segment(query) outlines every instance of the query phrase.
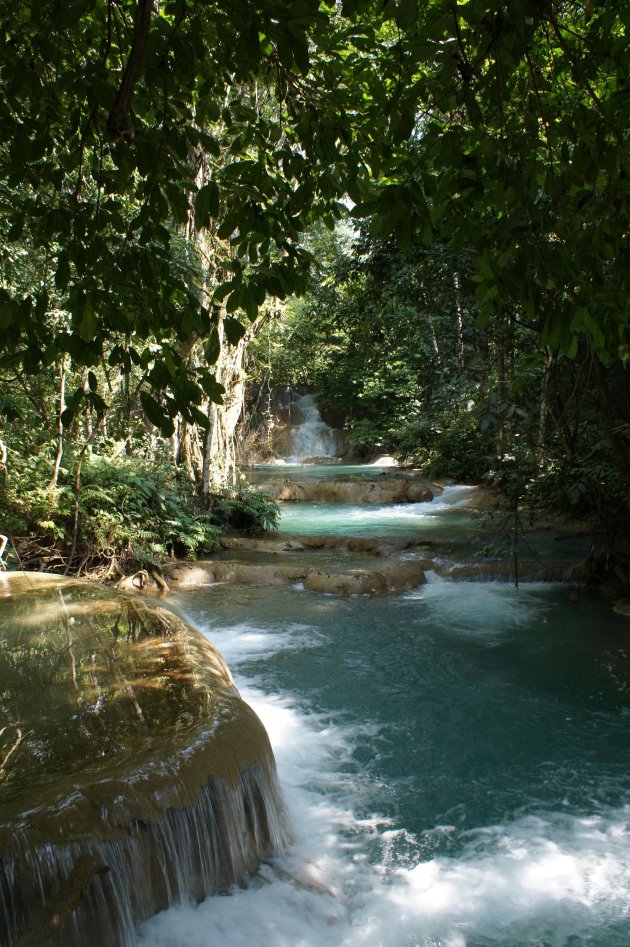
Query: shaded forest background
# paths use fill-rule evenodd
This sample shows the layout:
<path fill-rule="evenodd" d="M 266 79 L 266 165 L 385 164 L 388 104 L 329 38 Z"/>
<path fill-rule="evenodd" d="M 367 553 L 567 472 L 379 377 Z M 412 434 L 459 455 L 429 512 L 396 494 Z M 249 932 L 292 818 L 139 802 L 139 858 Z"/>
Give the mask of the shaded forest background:
<path fill-rule="evenodd" d="M 245 487 L 237 468 L 251 457 L 253 419 L 243 412 L 247 386 L 306 385 L 320 392 L 327 418 L 350 429 L 354 449 L 365 458 L 386 451 L 434 476 L 489 483 L 504 493 L 509 509 L 551 510 L 584 518 L 593 534 L 592 574 L 615 570 L 628 583 L 630 400 L 628 384 L 630 15 L 625 5 L 524 0 L 471 2 L 323 3 L 312 1 L 212 4 L 181 0 L 156 5 L 150 0 L 35 0 L 18 6 L 2 0 L 1 24 L 0 177 L 0 516 L 3 564 L 106 575 L 212 549 L 224 527 L 262 530 L 276 523 L 274 505 Z"/>

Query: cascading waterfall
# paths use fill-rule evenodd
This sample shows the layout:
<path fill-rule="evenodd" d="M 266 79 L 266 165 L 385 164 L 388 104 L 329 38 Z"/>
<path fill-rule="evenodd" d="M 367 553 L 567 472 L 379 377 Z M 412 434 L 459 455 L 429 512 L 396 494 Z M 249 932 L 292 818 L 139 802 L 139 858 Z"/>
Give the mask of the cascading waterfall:
<path fill-rule="evenodd" d="M 137 925 L 164 908 L 226 891 L 244 882 L 262 860 L 285 848 L 292 836 L 280 795 L 270 742 L 258 717 L 240 697 L 221 655 L 198 633 L 173 612 L 82 582 L 28 574 L 0 577 L 0 624 L 4 636 L 0 671 L 0 946 L 49 942 L 56 947 L 127 947 L 135 942 Z"/>
<path fill-rule="evenodd" d="M 314 394 L 304 394 L 292 405 L 302 417 L 301 424 L 290 427 L 290 438 L 288 446 L 290 453 L 286 460 L 290 462 L 302 462 L 305 458 L 318 457 L 333 457 L 336 453 L 335 431 L 326 424 L 322 418 Z"/>
<path fill-rule="evenodd" d="M 134 820 L 123 838 L 83 840 L 64 845 L 45 844 L 33 848 L 25 838 L 22 851 L 7 859 L 6 853 L 0 866 L 0 910 L 4 923 L 0 943 L 10 947 L 33 918 L 33 907 L 50 903 L 58 890 L 63 891 L 80 856 L 88 856 L 93 865 L 107 867 L 106 873 L 96 871 L 86 887 L 86 894 L 61 929 L 47 941 L 55 947 L 88 944 L 92 947 L 127 946 L 136 943 L 138 923 L 168 907 L 229 890 L 256 869 L 261 859 L 281 850 L 287 844 L 288 834 L 275 775 L 270 778 L 259 766 L 243 771 L 235 787 L 223 779 L 211 778 L 193 805 L 180 809 L 169 807 L 162 818 L 148 821 Z M 20 841 L 16 832 L 14 845 Z"/>

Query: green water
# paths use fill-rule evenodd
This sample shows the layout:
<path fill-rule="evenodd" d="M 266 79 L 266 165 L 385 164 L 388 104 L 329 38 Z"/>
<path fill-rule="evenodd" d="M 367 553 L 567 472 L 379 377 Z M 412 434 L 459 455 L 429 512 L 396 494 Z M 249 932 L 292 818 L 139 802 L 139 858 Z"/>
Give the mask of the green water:
<path fill-rule="evenodd" d="M 322 596 L 294 589 L 213 588 L 181 595 L 178 602 L 227 657 L 241 690 L 267 725 L 296 828 L 295 848 L 261 870 L 248 889 L 194 908 L 168 912 L 148 926 L 142 947 L 208 947 L 217 942 L 234 947 L 260 942 L 276 947 L 626 947 L 630 944 L 630 625 L 606 604 L 583 596 L 573 602 L 567 585 L 457 582 L 430 573 L 426 584 L 409 593 L 376 598 Z M 366 504 L 283 504 L 280 528 L 288 533 L 405 539 L 430 549 L 435 562 L 482 561 L 503 541 L 497 525 L 470 512 L 475 488 L 451 486 L 429 503 L 373 506 Z M 579 558 L 585 551 L 584 539 L 543 529 L 520 537 L 519 560 Z"/>
<path fill-rule="evenodd" d="M 462 535 L 471 534 L 478 529 L 482 520 L 467 508 L 475 495 L 476 488 L 463 486 L 445 487 L 443 494 L 429 502 L 392 504 L 298 503 L 288 502 L 281 505 L 280 531 L 307 535 L 342 535 L 372 537 L 417 538 L 422 536 L 433 537 L 438 533 Z"/>
<path fill-rule="evenodd" d="M 474 509 L 478 491 L 475 487 L 455 485 L 445 487 L 442 493 L 429 502 L 392 504 L 282 503 L 279 529 L 284 533 L 315 536 L 331 535 L 390 539 L 437 547 L 440 553 L 455 562 L 511 561 L 513 539 L 511 522 Z M 569 532 L 559 529 L 529 529 L 519 532 L 517 548 L 519 561 L 523 562 L 582 561 L 588 553 L 588 538 L 576 531 Z"/>
<path fill-rule="evenodd" d="M 179 596 L 180 606 L 202 626 L 226 656 L 241 689 L 267 723 L 298 832 L 297 851 L 232 898 L 164 915 L 153 923 L 147 943 L 244 946 L 257 936 L 274 947 L 360 945 L 453 947 L 626 947 L 630 941 L 630 728 L 630 625 L 599 601 L 570 602 L 567 587 L 536 583 L 517 590 L 502 583 L 456 583 L 431 577 L 428 584 L 411 593 L 379 599 L 326 597 L 298 591 L 213 588 Z M 297 859 L 330 893 L 288 879 Z"/>

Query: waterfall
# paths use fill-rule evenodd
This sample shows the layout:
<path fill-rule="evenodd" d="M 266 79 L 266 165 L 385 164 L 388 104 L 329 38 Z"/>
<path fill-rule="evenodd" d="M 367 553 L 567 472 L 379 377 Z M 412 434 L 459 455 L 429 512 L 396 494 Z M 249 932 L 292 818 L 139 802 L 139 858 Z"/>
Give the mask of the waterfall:
<path fill-rule="evenodd" d="M 220 893 L 242 883 L 263 858 L 284 848 L 289 840 L 276 779 L 256 765 L 242 772 L 235 786 L 223 778 L 210 778 L 193 805 L 181 809 L 169 807 L 162 818 L 145 822 L 138 819 L 119 838 L 83 839 L 60 845 L 47 843 L 31 848 L 26 839 L 22 849 L 0 863 L 0 915 L 4 922 L 0 935 L 1 947 L 10 947 L 23 930 L 30 931 L 38 906 L 54 904 L 59 890 L 63 898 L 72 871 L 81 856 L 88 856 L 93 864 L 108 867 L 104 873 L 94 873 L 85 887 L 85 896 L 50 940 L 51 947 L 127 947 L 137 942 L 136 925 L 170 906 L 203 900 L 207 895 Z"/>
<path fill-rule="evenodd" d="M 326 424 L 322 418 L 314 394 L 304 394 L 292 405 L 302 417 L 301 424 L 290 427 L 290 436 L 288 447 L 290 454 L 286 459 L 292 462 L 299 462 L 311 457 L 333 457 L 336 453 L 335 431 Z"/>
<path fill-rule="evenodd" d="M 137 941 L 136 926 L 164 908 L 205 898 L 243 884 L 263 860 L 284 849 L 292 837 L 280 795 L 272 749 L 261 721 L 239 695 L 225 661 L 206 638 L 171 611 L 84 581 L 24 573 L 0 576 L 0 626 L 4 635 L 0 667 L 0 813 L 0 947 L 48 942 L 55 947 L 128 947 Z"/>

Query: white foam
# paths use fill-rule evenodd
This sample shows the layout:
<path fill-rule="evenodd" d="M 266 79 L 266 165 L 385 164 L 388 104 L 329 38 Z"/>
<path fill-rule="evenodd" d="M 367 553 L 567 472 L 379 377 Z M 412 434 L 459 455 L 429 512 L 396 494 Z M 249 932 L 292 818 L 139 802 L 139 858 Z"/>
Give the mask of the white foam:
<path fill-rule="evenodd" d="M 398 461 L 394 457 L 390 455 L 383 455 L 378 458 L 366 466 L 375 467 L 398 467 L 399 465 Z"/>
<path fill-rule="evenodd" d="M 467 833 L 457 856 L 441 856 L 397 870 L 390 851 L 404 830 L 395 830 L 377 814 L 357 820 L 354 807 L 365 802 L 366 785 L 346 772 L 355 739 L 366 735 L 299 708 L 288 696 L 268 695 L 237 677 L 239 690 L 260 716 L 269 733 L 297 839 L 291 851 L 263 867 L 247 889 L 167 911 L 145 924 L 141 947 L 250 947 L 254 943 L 279 947 L 469 947 L 481 942 L 499 947 L 527 947 L 537 944 L 565 947 L 571 936 L 594 936 L 603 925 L 629 922 L 627 892 L 630 888 L 630 807 L 581 818 L 555 813 L 532 815 Z M 365 855 L 369 840 L 380 839 L 382 856 L 376 865 Z M 624 947 L 626 941 L 593 940 L 584 942 Z M 435 826 L 434 833 L 453 834 L 452 826 Z"/>
<path fill-rule="evenodd" d="M 420 944 L 462 944 L 480 942 L 511 947 L 540 943 L 544 934 L 546 944 L 565 945 L 571 937 L 589 936 L 608 923 L 628 921 L 627 893 L 630 877 L 628 808 L 593 817 L 576 818 L 556 813 L 525 817 L 510 824 L 494 826 L 471 833 L 468 843 L 457 858 L 437 858 L 397 873 L 397 882 L 390 886 L 380 901 L 378 912 L 372 915 L 370 943 L 405 944 L 404 933 L 414 930 Z M 618 943 L 612 940 L 592 941 L 588 943 Z M 393 926 L 399 935 L 388 935 Z"/>
<path fill-rule="evenodd" d="M 306 625 L 289 625 L 286 632 L 243 624 L 211 630 L 211 637 L 236 670 L 236 685 L 261 718 L 269 733 L 297 839 L 292 849 L 261 868 L 248 888 L 165 912 L 144 925 L 140 947 L 318 947 L 538 947 L 626 947 L 630 940 L 630 806 L 580 816 L 559 812 L 527 813 L 459 835 L 450 825 L 427 826 L 427 834 L 447 840 L 450 853 L 422 860 L 419 842 L 402 827 L 392 825 L 375 810 L 374 786 L 352 763 L 354 746 L 374 744 L 377 731 L 369 723 L 351 725 L 313 712 L 287 695 L 269 693 L 239 673 L 239 665 L 251 658 L 317 642 L 317 635 Z M 519 627 L 532 608 L 542 608 L 534 592 L 516 592 L 502 583 L 458 584 L 432 577 L 429 583 L 407 597 L 410 607 L 438 608 L 447 628 L 460 628 L 465 617 L 469 632 L 499 625 L 497 615 Z M 402 845 L 409 856 L 402 867 L 395 850 Z"/>
<path fill-rule="evenodd" d="M 193 618 L 187 616 L 188 620 L 197 625 L 203 633 L 207 635 L 211 642 L 221 653 L 232 670 L 236 667 L 251 660 L 265 658 L 282 651 L 295 651 L 317 646 L 320 640 L 319 633 L 306 624 L 289 623 L 277 628 L 270 627 L 262 628 L 252 623 L 239 623 L 229 626 L 195 622 Z"/>
<path fill-rule="evenodd" d="M 533 627 L 532 618 L 536 618 L 538 623 L 545 623 L 556 606 L 539 594 L 552 587 L 552 583 L 530 583 L 517 589 L 510 583 L 497 581 L 479 582 L 459 582 L 427 572 L 426 583 L 406 594 L 405 600 L 419 602 L 445 630 L 460 632 L 468 635 L 501 635 L 515 628 Z"/>

